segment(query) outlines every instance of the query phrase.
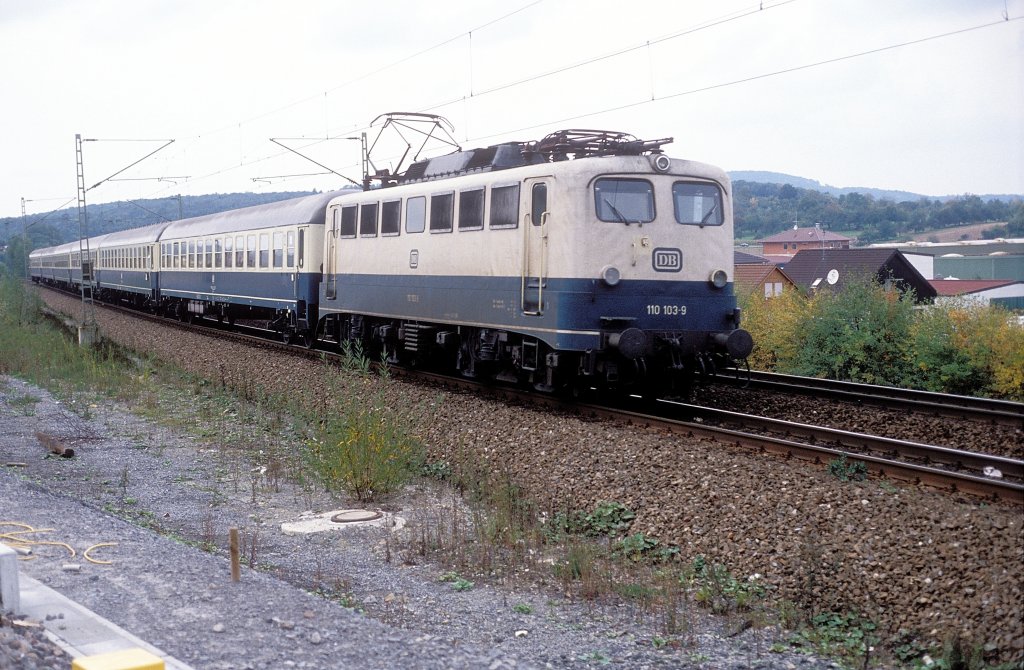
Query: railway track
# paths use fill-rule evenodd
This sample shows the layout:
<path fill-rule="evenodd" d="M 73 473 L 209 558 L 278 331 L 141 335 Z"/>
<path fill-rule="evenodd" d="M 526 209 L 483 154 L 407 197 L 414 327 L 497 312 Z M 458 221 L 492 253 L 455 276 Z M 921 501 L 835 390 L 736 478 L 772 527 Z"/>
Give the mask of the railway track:
<path fill-rule="evenodd" d="M 915 484 L 1024 505 L 1024 461 L 984 454 L 727 411 L 664 400 L 651 405 L 637 398 L 626 399 L 621 406 L 572 403 L 508 386 L 500 386 L 418 370 L 394 368 L 397 376 L 517 402 L 539 404 L 679 435 L 707 438 L 728 445 L 824 465 L 842 458 L 863 463 L 871 473 Z M 171 327 L 233 340 L 251 346 L 308 358 L 342 358 L 337 352 L 294 345 L 260 336 L 257 329 L 225 330 L 215 321 L 198 319 L 191 324 L 114 305 L 99 306 Z M 996 403 L 997 411 L 983 401 L 975 404 L 978 410 L 964 415 L 966 403 L 947 409 L 937 400 L 942 394 L 922 394 L 930 399 L 912 405 L 919 410 L 924 407 L 935 416 L 990 421 L 1004 420 L 1012 414 L 1007 408 L 1018 403 Z M 878 400 L 867 385 L 839 383 L 838 392 L 828 396 L 848 400 L 857 397 L 862 404 Z M 794 385 L 774 378 L 786 376 L 766 375 L 767 387 L 794 393 Z M 889 402 L 907 404 L 895 388 Z M 814 393 L 819 396 L 829 385 L 828 381 L 815 379 L 810 382 L 824 382 Z M 816 386 L 797 382 L 797 387 L 810 393 Z M 752 374 L 752 383 L 760 383 L 761 373 Z M 954 396 L 956 402 L 965 397 Z"/>
<path fill-rule="evenodd" d="M 956 418 L 1024 428 L 1024 403 L 977 397 L 945 394 L 916 390 L 756 371 L 728 370 L 717 381 L 737 385 L 744 385 L 755 390 L 766 390 L 853 402 L 858 404 L 919 412 L 939 417 Z"/>

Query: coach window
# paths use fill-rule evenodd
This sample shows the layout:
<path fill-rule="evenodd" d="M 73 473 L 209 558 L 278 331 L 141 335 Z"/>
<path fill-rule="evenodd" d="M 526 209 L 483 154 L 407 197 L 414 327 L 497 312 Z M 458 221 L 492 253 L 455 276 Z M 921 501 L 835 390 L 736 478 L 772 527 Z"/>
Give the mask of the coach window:
<path fill-rule="evenodd" d="M 206 258 L 205 267 L 208 268 L 214 268 L 213 258 L 214 244 L 212 239 L 207 239 L 205 242 L 205 260 Z"/>
<path fill-rule="evenodd" d="M 519 184 L 507 186 L 495 187 L 491 189 L 491 194 L 489 218 L 489 228 L 516 228 L 518 224 L 519 202 Z"/>
<path fill-rule="evenodd" d="M 286 234 L 286 267 L 293 268 L 295 265 L 295 232 L 290 230 Z"/>
<path fill-rule="evenodd" d="M 396 236 L 400 234 L 401 222 L 401 200 L 385 201 L 382 205 L 380 230 L 382 236 Z"/>
<path fill-rule="evenodd" d="M 340 237 L 345 238 L 354 238 L 356 235 L 357 213 L 358 207 L 354 205 L 342 208 L 340 231 Z"/>
<path fill-rule="evenodd" d="M 676 182 L 672 188 L 675 217 L 677 222 L 684 225 L 715 226 L 721 226 L 724 221 L 721 192 L 717 185 L 708 183 Z"/>
<path fill-rule="evenodd" d="M 256 268 L 256 235 L 246 235 L 246 267 L 251 268 Z"/>
<path fill-rule="evenodd" d="M 268 233 L 261 233 L 259 236 L 259 267 L 264 268 L 269 267 L 270 237 Z"/>
<path fill-rule="evenodd" d="M 282 232 L 273 232 L 273 245 L 272 262 L 274 268 L 281 268 L 283 265 L 284 249 L 284 237 Z"/>
<path fill-rule="evenodd" d="M 221 238 L 216 238 L 214 241 L 214 268 L 221 268 L 222 266 L 223 250 L 222 246 L 223 242 Z"/>
<path fill-rule="evenodd" d="M 180 268 L 180 243 L 175 241 L 172 245 L 172 256 L 171 265 L 175 268 Z"/>
<path fill-rule="evenodd" d="M 193 239 L 188 242 L 188 268 L 194 268 L 196 264 L 196 243 Z"/>
<path fill-rule="evenodd" d="M 484 203 L 484 189 L 475 189 L 460 192 L 459 197 L 459 208 L 458 227 L 460 231 L 467 230 L 483 230 Z"/>
<path fill-rule="evenodd" d="M 418 197 L 409 198 L 406 203 L 406 233 L 423 233 L 425 225 L 426 200 L 424 196 L 416 196 Z"/>
<path fill-rule="evenodd" d="M 223 243 L 224 259 L 224 267 L 229 268 L 233 267 L 233 238 L 230 236 L 226 236 Z"/>
<path fill-rule="evenodd" d="M 244 266 L 244 259 L 245 249 L 243 236 L 236 236 L 234 244 L 235 250 L 235 268 L 241 268 Z"/>
<path fill-rule="evenodd" d="M 653 187 L 649 181 L 633 179 L 604 178 L 596 180 L 594 188 L 596 213 L 600 220 L 628 224 L 636 223 L 641 224 L 653 221 L 655 217 Z"/>
<path fill-rule="evenodd" d="M 431 232 L 452 232 L 454 197 L 453 193 L 431 195 L 430 208 L 430 220 L 429 227 Z"/>

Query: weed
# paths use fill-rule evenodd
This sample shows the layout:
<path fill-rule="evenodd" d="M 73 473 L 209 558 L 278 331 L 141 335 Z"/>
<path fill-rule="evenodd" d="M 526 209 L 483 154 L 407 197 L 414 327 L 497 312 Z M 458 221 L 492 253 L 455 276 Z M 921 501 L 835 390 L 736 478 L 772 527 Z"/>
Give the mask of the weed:
<path fill-rule="evenodd" d="M 517 613 L 522 614 L 528 615 L 533 613 L 533 608 L 528 604 L 523 603 L 519 603 L 513 606 L 513 611 Z"/>
<path fill-rule="evenodd" d="M 421 476 L 442 481 L 447 481 L 451 479 L 452 475 L 452 468 L 450 463 L 444 460 L 430 461 L 424 463 L 421 469 Z"/>
<path fill-rule="evenodd" d="M 627 560 L 638 561 L 642 560 L 657 548 L 659 544 L 658 540 L 649 537 L 642 533 L 637 533 L 623 538 L 616 543 L 614 550 L 615 554 Z"/>
<path fill-rule="evenodd" d="M 439 579 L 438 581 L 450 583 L 453 590 L 461 592 L 471 590 L 474 586 L 474 582 L 467 580 L 454 572 L 445 572 Z"/>
<path fill-rule="evenodd" d="M 852 659 L 863 658 L 870 654 L 874 647 L 879 641 L 875 623 L 855 612 L 845 613 L 827 612 L 812 616 L 808 626 L 792 634 L 788 640 L 791 646 L 805 648 L 825 654 L 835 654 Z"/>
<path fill-rule="evenodd" d="M 595 651 L 591 653 L 580 657 L 581 660 L 589 662 L 595 662 L 601 665 L 606 665 L 611 663 L 611 657 L 604 652 L 600 651 Z"/>
<path fill-rule="evenodd" d="M 846 454 L 841 454 L 839 457 L 829 462 L 828 467 L 829 474 L 843 482 L 854 481 L 862 481 L 867 478 L 868 470 L 867 465 L 862 461 L 856 461 L 848 462 Z"/>
<path fill-rule="evenodd" d="M 731 574 L 726 566 L 716 563 L 710 563 L 702 556 L 697 556 L 693 561 L 687 574 L 683 577 L 695 586 L 696 590 L 694 596 L 699 605 L 710 608 L 717 613 L 724 613 L 732 611 L 748 611 L 763 599 L 766 593 L 766 587 L 760 582 L 760 575 L 753 575 L 746 580 L 740 580 Z"/>
<path fill-rule="evenodd" d="M 35 416 L 35 405 L 41 402 L 41 398 L 30 394 L 12 396 L 8 400 L 8 404 L 16 411 L 25 416 Z"/>
<path fill-rule="evenodd" d="M 307 443 L 305 459 L 311 470 L 328 491 L 342 490 L 362 501 L 373 500 L 397 490 L 422 468 L 424 449 L 411 433 L 412 418 L 390 406 L 385 395 L 387 377 L 381 374 L 370 398 L 361 398 L 354 393 L 333 393 L 340 406 L 320 417 L 316 433 Z"/>
<path fill-rule="evenodd" d="M 549 519 L 544 525 L 543 531 L 546 538 L 553 542 L 559 541 L 566 535 L 580 535 L 592 537 L 617 536 L 627 532 L 635 518 L 635 513 L 624 505 L 616 501 L 606 502 L 599 502 L 593 511 L 586 513 L 578 511 L 560 512 Z"/>

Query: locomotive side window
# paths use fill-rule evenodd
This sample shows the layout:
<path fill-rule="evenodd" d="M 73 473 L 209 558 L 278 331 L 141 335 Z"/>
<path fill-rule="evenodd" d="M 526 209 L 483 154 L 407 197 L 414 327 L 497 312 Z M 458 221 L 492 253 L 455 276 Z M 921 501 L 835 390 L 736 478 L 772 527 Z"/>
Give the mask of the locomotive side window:
<path fill-rule="evenodd" d="M 531 220 L 533 226 L 540 226 L 543 222 L 543 214 L 547 209 L 547 185 L 543 183 L 536 183 L 532 189 Z"/>
<path fill-rule="evenodd" d="M 491 189 L 491 194 L 489 218 L 489 228 L 516 228 L 518 224 L 519 204 L 519 184 L 507 186 L 495 187 Z"/>
<path fill-rule="evenodd" d="M 340 237 L 345 238 L 352 238 L 356 236 L 357 210 L 357 206 L 353 205 L 342 208 L 340 230 Z"/>
<path fill-rule="evenodd" d="M 401 200 L 395 200 L 393 201 L 387 201 L 382 204 L 381 233 L 382 236 L 396 236 L 400 234 L 401 222 Z"/>
<path fill-rule="evenodd" d="M 483 230 L 484 202 L 484 189 L 474 189 L 460 192 L 459 197 L 459 208 L 458 227 L 460 231 L 467 230 Z"/>
<path fill-rule="evenodd" d="M 430 221 L 429 225 L 431 233 L 438 232 L 451 232 L 452 228 L 454 212 L 454 193 L 431 195 L 430 206 Z"/>
<path fill-rule="evenodd" d="M 284 237 L 282 232 L 273 232 L 273 251 L 272 256 L 274 268 L 280 268 L 283 266 L 284 254 Z"/>
<path fill-rule="evenodd" d="M 378 207 L 377 203 L 361 204 L 360 211 L 360 215 L 359 232 L 360 236 L 375 237 L 377 234 L 377 217 Z"/>
<path fill-rule="evenodd" d="M 677 182 L 673 185 L 673 199 L 676 222 L 687 225 L 705 225 L 718 226 L 722 225 L 724 221 L 721 192 L 717 185 L 707 183 Z"/>
<path fill-rule="evenodd" d="M 233 268 L 233 258 L 234 254 L 233 247 L 233 238 L 230 236 L 226 236 L 223 243 L 224 259 L 224 268 Z"/>
<path fill-rule="evenodd" d="M 420 233 L 424 231 L 425 227 L 425 220 L 426 200 L 424 196 L 417 196 L 407 200 L 406 206 L 407 210 L 406 215 L 406 233 Z"/>
<path fill-rule="evenodd" d="M 246 265 L 248 268 L 252 268 L 256 267 L 256 235 L 246 235 Z"/>
<path fill-rule="evenodd" d="M 595 199 L 595 207 L 598 218 L 602 221 L 616 222 L 628 224 L 635 223 L 647 223 L 653 221 L 655 217 L 653 186 L 646 180 L 606 178 L 597 180 L 594 187 Z"/>

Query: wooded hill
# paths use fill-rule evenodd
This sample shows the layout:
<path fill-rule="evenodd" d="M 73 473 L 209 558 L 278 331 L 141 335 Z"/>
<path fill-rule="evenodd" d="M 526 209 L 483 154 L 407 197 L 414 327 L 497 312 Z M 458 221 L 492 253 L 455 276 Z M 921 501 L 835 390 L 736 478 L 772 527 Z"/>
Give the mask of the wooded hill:
<path fill-rule="evenodd" d="M 1018 197 L 984 199 L 973 194 L 941 199 L 921 197 L 902 201 L 856 192 L 835 194 L 785 183 L 754 182 L 740 179 L 733 182 L 736 239 L 754 240 L 766 237 L 797 225 L 805 227 L 819 222 L 823 228 L 856 238 L 859 244 L 907 239 L 912 235 L 953 226 L 990 222 L 1003 222 L 1007 224 L 986 232 L 987 237 L 1024 237 L 1024 200 Z M 89 235 L 96 235 L 152 224 L 160 221 L 197 216 L 312 194 L 308 191 L 292 192 L 215 194 L 87 205 Z M 21 234 L 27 223 L 31 249 L 77 240 L 79 232 L 77 209 L 71 207 L 49 213 L 0 219 L 0 247 Z"/>

